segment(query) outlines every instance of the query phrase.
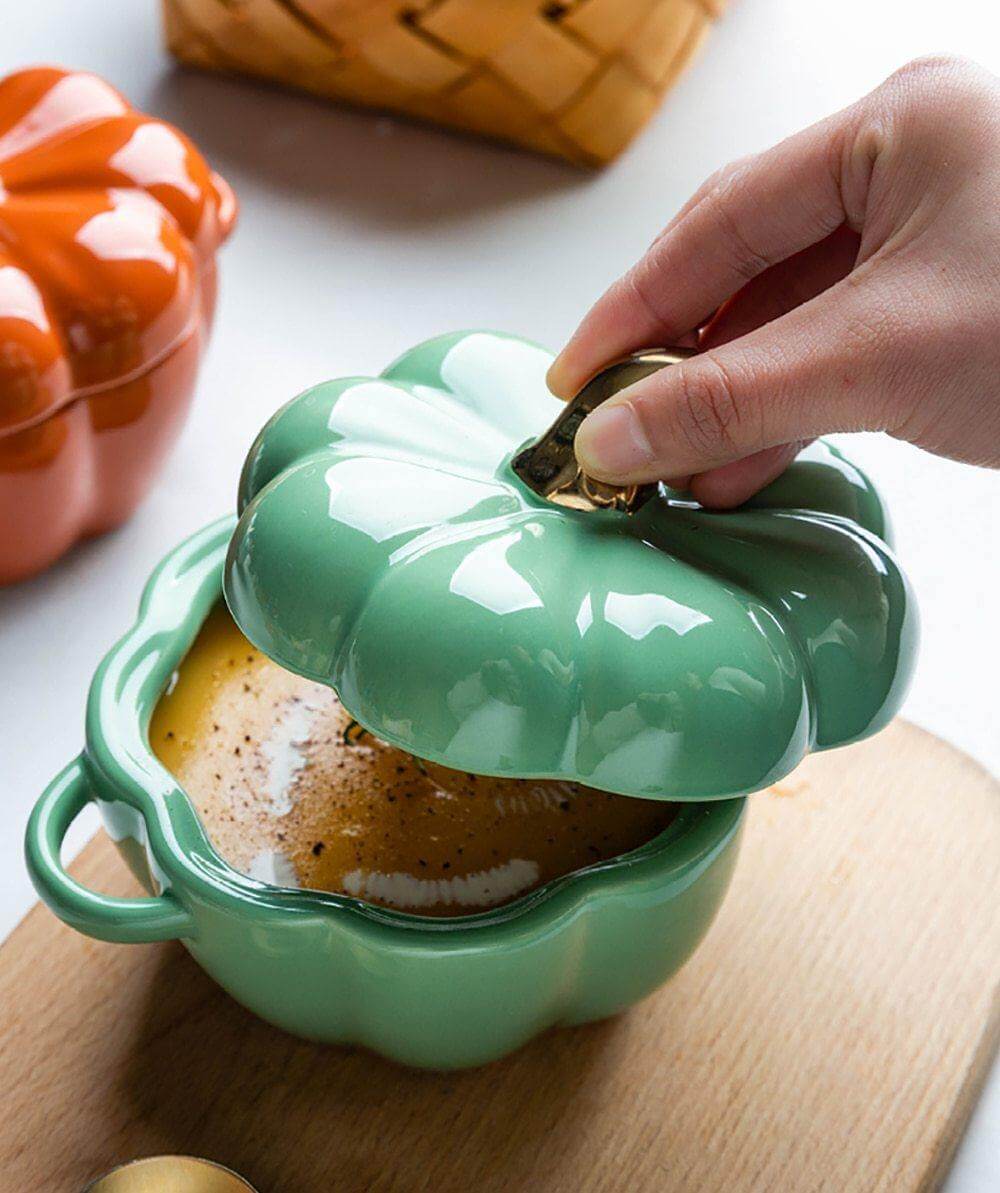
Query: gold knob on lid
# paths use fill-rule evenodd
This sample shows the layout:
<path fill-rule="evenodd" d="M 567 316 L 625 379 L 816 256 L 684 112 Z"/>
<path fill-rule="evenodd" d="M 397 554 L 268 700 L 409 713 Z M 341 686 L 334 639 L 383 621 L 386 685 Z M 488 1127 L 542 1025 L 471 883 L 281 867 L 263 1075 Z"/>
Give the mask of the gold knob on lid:
<path fill-rule="evenodd" d="M 620 486 L 596 480 L 583 473 L 576 460 L 573 447 L 577 431 L 587 415 L 619 391 L 663 368 L 680 362 L 695 354 L 693 349 L 673 347 L 642 350 L 630 355 L 606 367 L 589 380 L 566 406 L 546 432 L 535 442 L 519 453 L 512 462 L 512 469 L 531 490 L 553 503 L 580 510 L 614 509 L 633 513 L 657 491 L 654 484 Z"/>

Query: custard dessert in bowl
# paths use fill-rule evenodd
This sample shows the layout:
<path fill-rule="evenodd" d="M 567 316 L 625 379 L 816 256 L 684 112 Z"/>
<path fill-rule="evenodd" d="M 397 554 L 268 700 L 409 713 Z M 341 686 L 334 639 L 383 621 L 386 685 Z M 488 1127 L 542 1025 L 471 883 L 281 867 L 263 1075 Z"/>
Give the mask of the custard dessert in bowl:
<path fill-rule="evenodd" d="M 349 726 L 329 691 L 317 698 L 318 713 L 296 715 L 293 697 L 316 698 L 316 689 L 246 649 L 220 607 L 222 570 L 234 523 L 228 518 L 194 535 L 163 559 L 143 593 L 138 621 L 100 664 L 88 701 L 86 750 L 53 781 L 34 809 L 26 839 L 28 867 L 41 896 L 66 923 L 99 939 L 134 942 L 179 938 L 207 972 L 249 1009 L 289 1031 L 318 1040 L 364 1045 L 404 1064 L 435 1068 L 466 1067 L 501 1057 L 547 1028 L 605 1018 L 646 996 L 671 976 L 695 949 L 717 913 L 736 860 L 744 799 L 621 808 L 604 795 L 562 784 L 471 779 L 387 750 Z M 71 821 L 91 800 L 148 898 L 108 897 L 81 886 L 61 867 L 59 848 Z M 335 810 L 311 801 L 309 790 L 332 771 L 355 776 L 335 783 L 343 806 Z M 395 840 L 368 841 L 359 857 L 346 852 L 351 830 L 374 823 Z M 419 835 L 405 810 L 397 820 L 386 814 L 403 800 L 436 827 Z M 517 805 L 534 826 L 529 839 L 503 827 Z M 225 720 L 226 697 L 240 695 L 242 728 Z M 454 813 L 446 832 L 436 829 L 443 807 Z M 240 816 L 257 829 L 247 834 L 233 830 Z M 490 870 L 498 872 L 499 890 L 485 891 Z M 239 766 L 215 767 L 224 750 Z M 308 889 L 313 882 L 347 891 Z M 510 866 L 514 852 L 527 867 Z"/>
<path fill-rule="evenodd" d="M 662 801 L 632 799 L 563 781 L 495 778 L 460 772 L 420 760 L 383 743 L 361 728 L 344 708 L 333 689 L 284 670 L 249 644 L 222 604 L 213 610 L 153 714 L 149 735 L 153 751 L 188 793 L 215 848 L 235 870 L 266 882 L 342 893 L 397 910 L 425 915 L 456 916 L 501 906 L 549 881 L 637 849 L 661 833 L 674 817 L 676 806 Z"/>

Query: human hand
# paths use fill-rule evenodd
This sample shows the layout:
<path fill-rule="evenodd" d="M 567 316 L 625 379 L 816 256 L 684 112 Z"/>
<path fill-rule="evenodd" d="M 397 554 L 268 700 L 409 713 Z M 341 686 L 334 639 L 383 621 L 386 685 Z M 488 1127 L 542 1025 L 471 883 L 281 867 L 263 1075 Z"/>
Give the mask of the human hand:
<path fill-rule="evenodd" d="M 941 57 L 910 63 L 857 103 L 766 151 L 722 168 L 695 193 L 642 257 L 591 309 L 549 371 L 552 392 L 569 399 L 596 370 L 623 354 L 652 345 L 695 342 L 704 352 L 625 389 L 585 419 L 574 443 L 579 463 L 594 478 L 622 482 L 666 480 L 710 507 L 735 506 L 780 474 L 807 440 L 834 431 L 881 430 L 940 454 L 980 465 L 1000 466 L 1000 79 L 966 61 Z"/>

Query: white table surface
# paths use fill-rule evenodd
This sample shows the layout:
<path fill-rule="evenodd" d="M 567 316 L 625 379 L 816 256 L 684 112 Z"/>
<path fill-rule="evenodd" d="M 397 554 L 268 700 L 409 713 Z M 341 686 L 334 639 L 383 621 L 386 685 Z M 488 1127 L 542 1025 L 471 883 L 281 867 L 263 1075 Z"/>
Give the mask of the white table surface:
<path fill-rule="evenodd" d="M 80 549 L 46 576 L 0 595 L 0 712 L 5 831 L 0 836 L 0 935 L 8 932 L 35 898 L 21 862 L 21 835 L 30 806 L 51 774 L 81 746 L 83 699 L 95 663 L 131 620 L 141 584 L 168 545 L 232 506 L 240 462 L 254 434 L 274 408 L 313 382 L 340 374 L 376 371 L 407 346 L 434 333 L 470 326 L 509 329 L 557 348 L 591 299 L 636 256 L 704 176 L 726 161 L 764 146 L 854 99 L 912 56 L 942 50 L 967 54 L 1000 71 L 1000 18 L 990 0 L 841 0 L 837 5 L 799 0 L 738 0 L 651 126 L 621 161 L 595 177 L 542 159 L 373 115 L 355 113 L 247 83 L 180 71 L 163 54 L 154 0 L 32 0 L 5 15 L 0 43 L 0 72 L 43 61 L 90 68 L 106 76 L 138 105 L 182 125 L 239 192 L 242 220 L 223 256 L 220 312 L 192 418 L 152 496 L 131 524 L 115 535 Z M 1000 769 L 997 703 L 1000 476 L 936 459 L 882 437 L 860 436 L 849 447 L 890 499 L 901 554 L 920 597 L 924 628 L 922 656 L 905 714 L 965 749 L 994 770 Z M 995 1068 L 950 1176 L 948 1193 L 1000 1190 L 1000 1072 Z M 69 848 L 79 847 L 93 821 L 76 826 Z"/>

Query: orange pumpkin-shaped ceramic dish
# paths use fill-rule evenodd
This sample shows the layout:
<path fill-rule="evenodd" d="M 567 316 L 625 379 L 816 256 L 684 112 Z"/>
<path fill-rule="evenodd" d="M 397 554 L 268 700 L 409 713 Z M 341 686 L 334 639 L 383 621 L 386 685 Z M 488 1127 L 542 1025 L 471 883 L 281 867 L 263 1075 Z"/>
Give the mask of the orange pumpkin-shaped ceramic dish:
<path fill-rule="evenodd" d="M 33 67 L 0 80 L 0 584 L 20 579 L 46 567 L 80 539 L 123 523 L 140 501 L 180 428 L 192 394 L 198 362 L 210 327 L 216 292 L 215 253 L 233 225 L 236 207 L 231 191 L 180 131 L 135 109 L 112 87 L 93 74 Z"/>

